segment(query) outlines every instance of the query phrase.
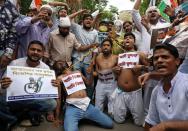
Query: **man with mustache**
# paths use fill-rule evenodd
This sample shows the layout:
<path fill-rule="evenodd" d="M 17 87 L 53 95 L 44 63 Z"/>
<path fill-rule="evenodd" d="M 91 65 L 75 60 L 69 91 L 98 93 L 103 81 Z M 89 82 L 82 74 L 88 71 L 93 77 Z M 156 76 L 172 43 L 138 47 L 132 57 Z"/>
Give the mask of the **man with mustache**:
<path fill-rule="evenodd" d="M 41 41 L 45 45 L 47 44 L 49 39 L 49 35 L 53 28 L 51 27 L 53 26 L 52 17 L 53 10 L 50 5 L 42 5 L 40 9 L 38 14 L 33 17 L 27 17 L 18 21 L 16 25 L 16 29 L 18 33 L 19 37 L 19 43 L 18 54 L 18 58 L 24 57 L 27 55 L 26 52 L 28 45 L 31 41 L 36 40 Z"/>
<path fill-rule="evenodd" d="M 178 67 L 180 63 L 179 55 L 178 51 L 173 45 L 167 44 L 163 44 L 161 45 L 157 45 L 154 49 L 154 53 L 153 58 L 155 70 L 154 72 L 147 73 L 140 77 L 140 82 L 142 85 L 150 78 L 154 78 L 159 80 L 158 84 L 157 84 L 152 93 L 150 105 L 148 114 L 145 121 L 146 122 L 145 126 L 145 130 L 158 130 L 163 131 L 172 130 L 185 131 L 188 129 L 187 124 L 186 125 L 188 119 L 187 110 L 188 96 L 187 92 L 188 82 L 188 76 L 184 70 L 182 71 L 181 69 L 186 67 L 181 67 L 179 71 L 178 72 Z"/>
<path fill-rule="evenodd" d="M 159 81 L 155 87 L 152 93 L 148 114 L 145 120 L 145 130 L 148 131 L 166 131 L 170 130 L 185 131 L 188 129 L 187 122 L 188 124 L 187 107 L 188 98 L 187 91 L 188 84 L 187 65 L 187 59 L 188 53 L 187 51 L 186 57 L 183 63 L 179 68 L 179 71 L 178 68 L 180 62 L 178 50 L 173 45 L 169 44 L 158 44 L 154 49 L 153 61 L 155 69 L 153 72 L 151 72 L 144 74 L 139 77 L 139 82 L 142 87 L 143 87 L 147 80 L 151 79 L 155 79 Z M 129 88 L 123 88 L 127 91 L 133 91 L 138 89 L 138 88 L 133 87 Z"/>
<path fill-rule="evenodd" d="M 61 19 L 60 17 L 59 28 L 50 33 L 50 36 L 47 48 L 48 50 L 49 57 L 51 61 L 59 61 L 59 60 L 68 62 L 70 64 L 72 63 L 71 58 L 74 49 L 80 52 L 82 51 L 86 51 L 95 46 L 96 44 L 83 45 L 78 42 L 74 34 L 70 32 L 70 29 L 71 23 L 69 19 L 69 17 L 62 17 Z"/>
<path fill-rule="evenodd" d="M 145 13 L 145 16 L 142 17 L 142 19 L 139 13 L 139 9 L 141 4 L 141 0 L 137 0 L 134 6 L 132 16 L 133 14 L 133 19 L 138 29 L 141 31 L 143 30 L 142 27 L 143 25 L 150 33 L 152 29 L 152 28 L 159 27 L 166 25 L 171 25 L 163 19 L 160 15 L 159 9 L 155 6 L 152 6 L 148 7 L 148 8 Z"/>
<path fill-rule="evenodd" d="M 56 107 L 57 104 L 56 103 L 55 99 L 42 99 L 30 100 L 18 101 L 10 102 L 6 102 L 4 97 L 6 97 L 6 90 L 10 85 L 12 82 L 11 78 L 7 77 L 6 78 L 6 73 L 3 78 L 0 80 L 0 84 L 3 92 L 3 95 L 0 96 L 0 102 L 4 107 L 4 108 L 8 107 L 11 111 L 17 112 L 17 113 L 26 109 L 30 111 L 28 113 L 30 121 L 32 125 L 36 126 L 40 124 L 40 118 L 41 112 L 49 112 L 53 111 Z M 10 66 L 20 66 L 27 67 L 38 68 L 49 69 L 49 68 L 46 64 L 41 61 L 41 59 L 43 56 L 45 48 L 43 44 L 39 41 L 31 41 L 28 46 L 27 55 L 27 57 L 21 58 L 15 60 L 10 63 Z M 54 80 L 52 80 L 52 85 L 55 86 L 54 88 L 58 86 L 58 81 Z M 1 113 L 2 109 L 0 112 Z"/>
<path fill-rule="evenodd" d="M 110 97 L 110 96 L 116 87 L 117 85 L 115 76 L 112 70 L 117 64 L 117 56 L 112 54 L 112 50 L 113 42 L 109 39 L 105 39 L 101 44 L 102 53 L 99 54 L 96 58 L 96 70 L 98 74 L 98 81 L 96 87 L 95 105 L 102 111 L 104 110 L 104 104 L 107 98 L 108 102 Z"/>
<path fill-rule="evenodd" d="M 98 45 L 98 33 L 93 27 L 93 18 L 91 14 L 84 14 L 82 18 L 83 22 L 83 25 L 79 25 L 76 23 L 72 22 L 71 25 L 72 32 L 74 33 L 76 37 L 79 42 L 80 43 L 84 45 L 90 45 L 94 43 L 96 44 L 97 43 Z M 73 55 L 73 58 L 74 70 L 80 70 L 83 74 L 85 76 L 88 78 L 90 77 L 90 74 L 86 73 L 88 72 L 86 71 L 90 64 L 92 60 L 92 53 L 88 54 L 88 51 L 82 52 L 75 51 Z M 91 99 L 92 98 L 94 89 L 92 88 L 94 87 L 88 87 L 87 90 L 88 95 Z M 82 10 L 75 14 L 83 13 L 87 10 Z M 86 56 L 84 55 L 89 54 Z"/>

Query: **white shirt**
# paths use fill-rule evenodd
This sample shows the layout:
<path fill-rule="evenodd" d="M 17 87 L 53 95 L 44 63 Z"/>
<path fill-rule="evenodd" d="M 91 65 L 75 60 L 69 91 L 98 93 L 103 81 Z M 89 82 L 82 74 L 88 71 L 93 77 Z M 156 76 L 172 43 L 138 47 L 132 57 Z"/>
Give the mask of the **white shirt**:
<path fill-rule="evenodd" d="M 177 73 L 173 79 L 171 81 L 171 87 L 168 93 L 165 93 L 163 89 L 163 83 L 161 82 L 159 82 L 155 88 L 152 93 L 149 109 L 149 111 L 145 121 L 153 126 L 158 124 L 164 121 L 173 120 L 188 120 L 188 74 L 180 73 L 182 72 L 177 72 Z"/>
<path fill-rule="evenodd" d="M 141 17 L 138 10 L 133 10 L 132 12 L 132 16 L 136 26 L 138 29 L 140 33 L 140 39 L 139 43 L 136 43 L 137 48 L 138 46 L 138 51 L 140 51 L 149 52 L 150 50 L 150 46 L 151 36 L 147 31 L 145 27 L 141 24 Z M 137 35 L 134 36 L 137 37 Z"/>
<path fill-rule="evenodd" d="M 75 23 L 71 23 L 71 27 L 72 31 L 75 35 L 77 39 L 79 42 L 80 43 L 83 45 L 89 45 L 95 43 L 99 43 L 98 36 L 98 32 L 94 29 L 88 31 L 83 28 L 84 27 Z M 86 53 L 87 55 L 88 51 L 82 52 L 74 51 L 73 56 L 75 58 L 78 60 L 82 60 L 82 58 Z M 84 58 L 83 62 L 86 64 L 90 64 L 92 56 L 92 54 L 88 55 L 88 56 Z"/>
<path fill-rule="evenodd" d="M 9 65 L 10 66 L 18 66 L 29 67 L 27 63 L 26 64 L 27 57 L 23 57 L 25 58 L 20 58 L 12 61 Z M 41 68 L 46 69 L 50 69 L 49 66 L 44 63 L 45 62 L 40 61 L 40 64 L 34 68 Z"/>

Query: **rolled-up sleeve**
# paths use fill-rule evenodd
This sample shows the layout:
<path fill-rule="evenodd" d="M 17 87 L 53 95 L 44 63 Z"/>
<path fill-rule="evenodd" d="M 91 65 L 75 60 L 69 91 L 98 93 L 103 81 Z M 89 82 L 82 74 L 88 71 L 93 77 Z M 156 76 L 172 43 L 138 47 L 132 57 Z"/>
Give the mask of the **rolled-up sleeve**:
<path fill-rule="evenodd" d="M 16 25 L 16 30 L 20 36 L 20 34 L 23 34 L 27 33 L 27 32 L 29 28 L 32 24 L 31 22 L 32 18 L 31 17 L 27 17 L 23 19 L 21 19 L 19 20 Z"/>

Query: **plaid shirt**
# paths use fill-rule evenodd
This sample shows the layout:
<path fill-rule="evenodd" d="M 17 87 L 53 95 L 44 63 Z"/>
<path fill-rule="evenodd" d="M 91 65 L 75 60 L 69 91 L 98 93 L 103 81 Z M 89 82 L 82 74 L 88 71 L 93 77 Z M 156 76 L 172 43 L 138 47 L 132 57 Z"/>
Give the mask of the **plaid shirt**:
<path fill-rule="evenodd" d="M 17 40 L 17 35 L 15 27 L 15 24 L 17 20 L 19 15 L 17 10 L 15 6 L 10 2 L 8 1 L 4 1 L 6 2 L 2 5 L 0 5 L 0 51 L 4 51 L 6 53 L 4 54 L 12 55 L 13 52 L 16 46 Z"/>

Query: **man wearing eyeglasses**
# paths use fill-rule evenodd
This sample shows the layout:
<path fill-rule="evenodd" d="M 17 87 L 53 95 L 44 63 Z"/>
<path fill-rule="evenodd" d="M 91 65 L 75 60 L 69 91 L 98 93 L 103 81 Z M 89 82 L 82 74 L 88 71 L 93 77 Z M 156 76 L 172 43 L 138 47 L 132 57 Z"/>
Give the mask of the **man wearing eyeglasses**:
<path fill-rule="evenodd" d="M 18 57 L 25 57 L 26 55 L 27 45 L 28 47 L 29 42 L 33 40 L 37 40 L 41 42 L 45 45 L 47 44 L 49 38 L 49 34 L 52 30 L 53 29 L 52 26 L 53 26 L 52 17 L 53 10 L 50 5 L 43 5 L 40 9 L 38 14 L 36 16 L 32 17 L 27 17 L 18 21 L 16 25 L 16 29 L 18 33 L 19 37 L 19 42 L 20 44 L 18 50 Z"/>

